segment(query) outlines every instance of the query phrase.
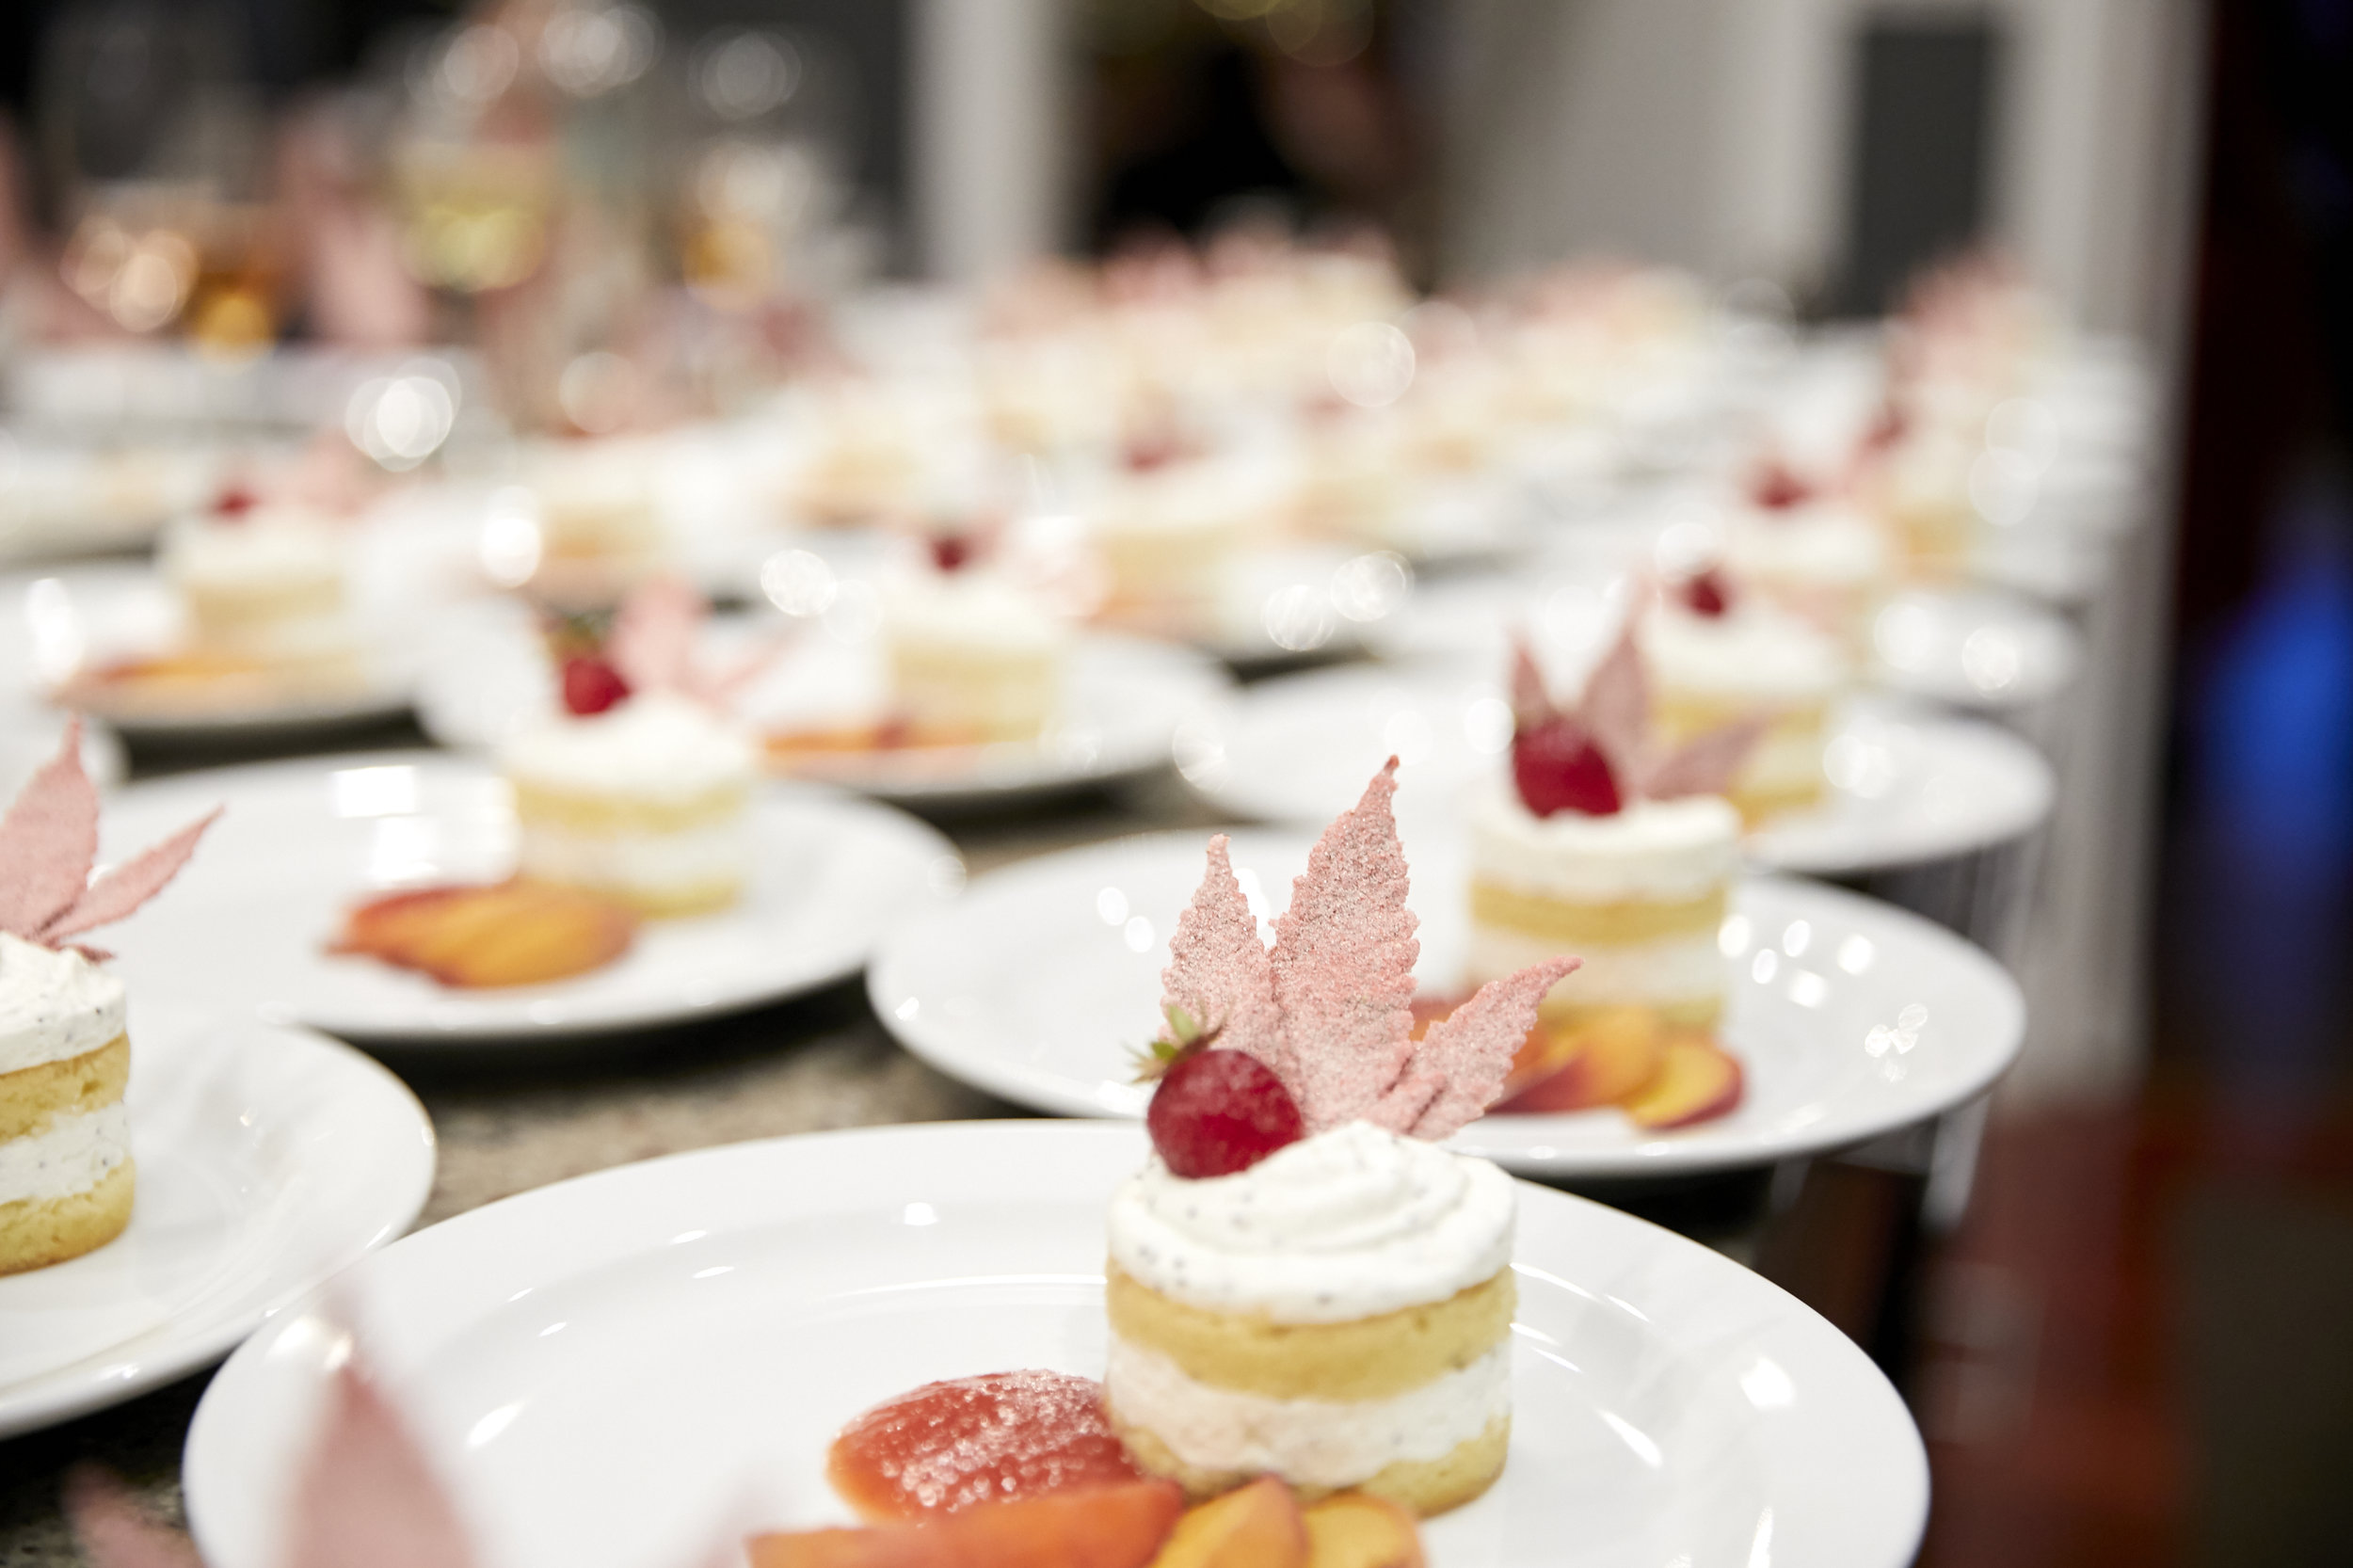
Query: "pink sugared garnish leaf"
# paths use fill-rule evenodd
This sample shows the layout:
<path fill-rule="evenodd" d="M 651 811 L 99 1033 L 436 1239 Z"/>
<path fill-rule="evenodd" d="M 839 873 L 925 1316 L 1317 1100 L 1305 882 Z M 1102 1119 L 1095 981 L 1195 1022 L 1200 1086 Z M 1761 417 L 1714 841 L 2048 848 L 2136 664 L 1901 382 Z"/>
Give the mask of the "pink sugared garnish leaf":
<path fill-rule="evenodd" d="M 1402 1079 L 1373 1109 L 1368 1119 L 1397 1132 L 1431 1141 L 1442 1139 L 1480 1117 L 1502 1094 L 1515 1057 L 1536 1021 L 1540 1002 L 1555 984 L 1579 966 L 1579 959 L 1561 955 L 1488 983 L 1464 1005 L 1432 1026 L 1416 1048 Z"/>
<path fill-rule="evenodd" d="M 327 1409 L 293 1498 L 283 1561 L 291 1568 L 470 1568 L 476 1556 L 451 1498 L 404 1421 L 355 1357 L 336 1371 Z"/>
<path fill-rule="evenodd" d="M 1372 780 L 1357 805 L 1332 823 L 1314 847 L 1305 872 L 1294 881 L 1291 903 L 1276 924 L 1276 940 L 1270 957 L 1275 997 L 1283 1022 L 1282 1060 L 1269 1063 L 1294 1095 L 1310 1132 L 1339 1126 L 1363 1114 L 1396 1083 L 1414 1047 L 1411 1037 L 1417 920 L 1407 907 L 1408 873 L 1392 810 L 1397 760 L 1393 757 Z"/>
<path fill-rule="evenodd" d="M 604 650 L 606 658 L 632 691 L 685 691 L 695 683 L 696 644 L 709 609 L 701 595 L 682 580 L 665 577 L 649 581 L 632 590 L 617 610 Z"/>
<path fill-rule="evenodd" d="M 1511 703 L 1516 725 L 1523 728 L 1532 728 L 1558 714 L 1558 710 L 1551 698 L 1542 671 L 1525 636 L 1516 634 L 1513 638 L 1513 666 L 1511 680 Z"/>
<path fill-rule="evenodd" d="M 1618 779 L 1639 776 L 1648 743 L 1651 715 L 1649 684 L 1632 616 L 1590 675 L 1574 716 L 1601 749 Z"/>
<path fill-rule="evenodd" d="M 69 719 L 60 751 L 34 775 L 0 822 L 0 930 L 31 940 L 83 896 L 98 847 L 99 801 L 96 790 L 85 772 L 80 759 L 81 720 Z"/>
<path fill-rule="evenodd" d="M 1216 1026 L 1219 1045 L 1248 1053 L 1280 1073 L 1287 1071 L 1283 1016 L 1277 1005 L 1272 961 L 1230 864 L 1228 838 L 1219 834 L 1209 841 L 1206 873 L 1171 939 L 1171 961 L 1162 973 L 1164 1014 L 1181 1014 L 1204 1027 Z"/>
<path fill-rule="evenodd" d="M 83 1464 L 68 1473 L 64 1492 L 65 1509 L 86 1558 L 96 1568 L 203 1568 L 190 1537 L 152 1517 L 115 1473 Z"/>
<path fill-rule="evenodd" d="M 1758 742 L 1769 727 L 1769 721 L 1759 715 L 1737 720 L 1693 737 L 1659 760 L 1641 783 L 1642 793 L 1653 799 L 1725 793 Z"/>
<path fill-rule="evenodd" d="M 42 930 L 40 940 L 50 943 L 125 919 L 167 886 L 192 856 L 201 835 L 220 816 L 223 808 L 216 807 L 212 811 L 99 878 L 62 914 Z"/>
<path fill-rule="evenodd" d="M 1543 819 L 1564 809 L 1595 816 L 1614 815 L 1623 808 L 1625 792 L 1610 761 L 1590 733 L 1570 717 L 1554 718 L 1514 734 L 1512 749 L 1513 776 L 1521 800 L 1531 814 Z"/>

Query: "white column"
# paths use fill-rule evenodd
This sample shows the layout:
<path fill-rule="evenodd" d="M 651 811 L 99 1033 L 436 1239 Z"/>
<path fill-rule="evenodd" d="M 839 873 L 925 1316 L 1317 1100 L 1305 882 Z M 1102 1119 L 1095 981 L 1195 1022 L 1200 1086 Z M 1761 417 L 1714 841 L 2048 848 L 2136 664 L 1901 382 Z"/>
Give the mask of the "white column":
<path fill-rule="evenodd" d="M 911 117 L 915 223 L 922 269 L 933 280 L 959 283 L 980 282 L 1058 248 L 1064 237 L 1070 166 L 1075 138 L 1069 120 L 1073 57 L 1063 26 L 1066 7 L 1059 0 L 915 0 L 911 15 Z"/>

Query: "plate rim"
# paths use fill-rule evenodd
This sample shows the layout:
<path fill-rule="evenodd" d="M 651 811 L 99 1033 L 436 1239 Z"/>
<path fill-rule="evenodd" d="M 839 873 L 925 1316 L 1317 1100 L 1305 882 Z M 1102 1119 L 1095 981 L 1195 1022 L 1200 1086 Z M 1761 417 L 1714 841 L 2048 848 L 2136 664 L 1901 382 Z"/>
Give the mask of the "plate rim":
<path fill-rule="evenodd" d="M 248 1015 L 260 1021 L 313 1031 L 350 1043 L 417 1055 L 513 1048 L 562 1050 L 692 1022 L 726 1017 L 803 997 L 857 976 L 894 925 L 908 917 L 903 912 L 879 929 L 868 950 L 855 961 L 784 984 L 766 983 L 745 993 L 699 1006 L 636 1009 L 595 1019 L 474 1023 L 428 1029 L 380 1028 L 305 1017 L 275 1019 L 263 1014 L 264 999 L 254 999 Z M 330 773 L 375 766 L 411 766 L 495 776 L 496 769 L 482 754 L 422 748 L 397 748 L 280 759 L 170 775 L 124 787 L 112 797 L 113 811 L 228 789 L 240 781 L 316 780 Z M 869 818 L 927 842 L 930 852 L 954 862 L 959 887 L 966 868 L 962 852 L 937 828 L 898 807 L 843 788 L 814 781 L 762 778 L 756 782 L 753 809 L 789 796 L 805 796 L 834 810 Z"/>
<path fill-rule="evenodd" d="M 781 1135 L 680 1151 L 588 1173 L 501 1199 L 450 1218 L 358 1260 L 335 1284 L 357 1298 L 384 1271 L 405 1269 L 431 1237 L 443 1245 L 511 1224 L 528 1225 L 538 1209 L 591 1202 L 612 1190 L 649 1182 L 693 1184 L 696 1166 L 726 1168 L 731 1177 L 763 1170 L 771 1178 L 839 1165 L 828 1155 L 845 1144 L 937 1145 L 947 1152 L 907 1158 L 952 1159 L 960 1144 L 1041 1142 L 1105 1144 L 1103 1159 L 1142 1157 L 1144 1133 L 1133 1123 L 1007 1118 L 987 1120 L 882 1125 Z M 1904 1477 L 1905 1495 L 1873 1494 L 1881 1515 L 1875 1528 L 1885 1554 L 1865 1561 L 1908 1564 L 1925 1531 L 1932 1484 L 1924 1440 L 1898 1391 L 1859 1345 L 1787 1290 L 1701 1242 L 1589 1198 L 1523 1180 L 1515 1183 L 1520 1203 L 1578 1215 L 1577 1224 L 1616 1231 L 1625 1248 L 1673 1261 L 1772 1310 L 1771 1328 L 1797 1335 L 1879 1407 Z M 208 1561 L 248 1568 L 221 1551 L 213 1508 L 235 1468 L 221 1456 L 253 1435 L 237 1405 L 280 1339 L 303 1325 L 306 1312 L 291 1311 L 240 1346 L 202 1395 L 182 1448 L 184 1494 L 190 1529 Z M 770 1179 L 732 1183 L 771 1204 L 801 1202 L 826 1184 Z M 1856 1411 L 1824 1414 L 1821 1432 L 1857 1425 Z M 573 1267 L 626 1254 L 592 1251 L 575 1259 Z M 1543 1266 L 1520 1253 L 1515 1243 L 1514 1266 Z M 316 1288 L 299 1306 L 316 1304 L 327 1292 Z M 1068 1163 L 1038 1159 L 1036 1169 Z M 1852 1517 L 1851 1498 L 1839 1511 Z"/>
<path fill-rule="evenodd" d="M 184 1025 L 186 1035 L 212 1038 L 225 1031 L 277 1042 L 266 1048 L 312 1051 L 359 1072 L 356 1080 L 384 1095 L 384 1105 L 412 1113 L 423 1154 L 407 1188 L 392 1194 L 387 1216 L 357 1251 L 329 1266 L 303 1265 L 304 1277 L 272 1292 L 263 1304 L 239 1311 L 205 1333 L 156 1354 L 138 1357 L 127 1372 L 120 1369 L 122 1350 L 170 1327 L 170 1320 L 134 1338 L 0 1391 L 0 1440 L 24 1435 L 129 1401 L 222 1360 L 285 1309 L 314 1295 L 350 1267 L 408 1234 L 428 1201 L 439 1172 L 440 1137 L 427 1110 L 407 1082 L 366 1052 L 324 1032 L 301 1026 L 275 1024 L 255 1017 L 213 1016 Z M 82 1368 L 92 1368 L 28 1400 L 14 1390 L 54 1383 Z M 179 1048 L 201 1048 L 192 1038 Z"/>
<path fill-rule="evenodd" d="M 2000 1016 L 1999 1038 L 1975 1068 L 1922 1104 L 1841 1121 L 1826 1119 L 1783 1140 L 1747 1148 L 1665 1139 L 1644 1145 L 1654 1151 L 1556 1151 L 1547 1155 L 1482 1144 L 1473 1135 L 1480 1122 L 1457 1134 L 1449 1146 L 1481 1155 L 1526 1177 L 1596 1180 L 1644 1179 L 1756 1168 L 1853 1145 L 1945 1114 L 1986 1093 L 2014 1063 L 2024 1044 L 2026 1003 L 2017 981 L 1994 956 L 1948 928 L 1888 902 L 1803 876 L 1751 871 L 1737 880 L 1735 902 L 1750 889 L 1813 902 L 1818 906 L 1867 912 L 1933 944 L 1946 945 L 1957 963 L 1976 969 Z M 921 1025 L 897 1016 L 896 974 L 905 952 L 934 923 L 950 921 L 976 890 L 1017 873 L 1050 874 L 1054 863 L 1081 860 L 1098 853 L 1166 845 L 1196 852 L 1207 836 L 1195 829 L 1167 829 L 1106 839 L 998 867 L 971 878 L 959 898 L 893 927 L 868 968 L 865 984 L 870 1007 L 888 1033 L 911 1054 L 951 1078 L 1020 1106 L 1062 1117 L 1130 1123 L 1137 1118 L 1091 1100 L 1070 1079 L 1022 1064 L 969 1057 L 926 1035 Z M 1253 826 L 1240 831 L 1307 844 L 1313 836 L 1295 828 Z"/>

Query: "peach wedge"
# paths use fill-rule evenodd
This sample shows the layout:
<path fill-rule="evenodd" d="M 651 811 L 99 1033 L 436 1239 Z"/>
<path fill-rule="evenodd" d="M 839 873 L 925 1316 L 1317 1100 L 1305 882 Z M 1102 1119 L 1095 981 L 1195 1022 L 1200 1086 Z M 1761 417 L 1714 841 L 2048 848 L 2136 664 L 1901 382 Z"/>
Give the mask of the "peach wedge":
<path fill-rule="evenodd" d="M 1677 1128 L 1729 1112 L 1737 1106 L 1744 1093 L 1744 1074 L 1739 1061 L 1703 1037 L 1682 1036 L 1669 1040 L 1657 1074 L 1640 1091 L 1622 1103 L 1636 1126 L 1655 1131 Z"/>
<path fill-rule="evenodd" d="M 1184 1514 L 1182 1494 L 1173 1483 L 1150 1480 L 1061 1492 L 975 1507 L 926 1523 L 772 1533 L 754 1537 L 745 1544 L 751 1568 L 1145 1568 Z"/>

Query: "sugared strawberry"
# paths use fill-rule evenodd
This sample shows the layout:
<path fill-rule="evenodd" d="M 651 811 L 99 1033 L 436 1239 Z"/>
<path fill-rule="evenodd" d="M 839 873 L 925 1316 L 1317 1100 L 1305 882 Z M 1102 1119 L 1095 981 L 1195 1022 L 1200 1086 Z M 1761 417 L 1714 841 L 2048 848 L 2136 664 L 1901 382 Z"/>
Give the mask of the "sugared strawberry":
<path fill-rule="evenodd" d="M 1567 717 L 1554 717 L 1515 735 L 1513 746 L 1513 774 L 1524 805 L 1537 817 L 1547 817 L 1564 808 L 1589 815 L 1615 815 L 1624 805 L 1619 786 L 1608 760 L 1592 735 Z"/>
<path fill-rule="evenodd" d="M 963 534 L 946 533 L 932 536 L 928 542 L 935 567 L 943 573 L 954 573 L 969 563 L 975 552 L 972 538 Z"/>
<path fill-rule="evenodd" d="M 1148 1107 L 1145 1123 L 1155 1146 L 1173 1174 L 1190 1179 L 1239 1173 L 1305 1135 L 1304 1122 L 1297 1104 L 1277 1077 L 1255 1057 L 1235 1049 L 1209 1049 L 1180 1059 L 1163 1075 Z"/>
<path fill-rule="evenodd" d="M 1681 584 L 1677 592 L 1683 603 L 1695 614 L 1709 618 L 1721 617 L 1729 611 L 1731 600 L 1730 588 L 1720 573 L 1709 568 L 1695 574 Z"/>
<path fill-rule="evenodd" d="M 1760 508 L 1775 511 L 1790 510 L 1811 498 L 1813 488 L 1785 463 L 1776 459 L 1768 459 L 1753 476 L 1750 487 L 1751 500 Z"/>
<path fill-rule="evenodd" d="M 631 696 L 631 687 L 617 670 L 603 658 L 589 654 L 576 654 L 565 659 L 561 668 L 562 699 L 567 712 L 576 716 L 592 716 L 605 712 Z"/>

